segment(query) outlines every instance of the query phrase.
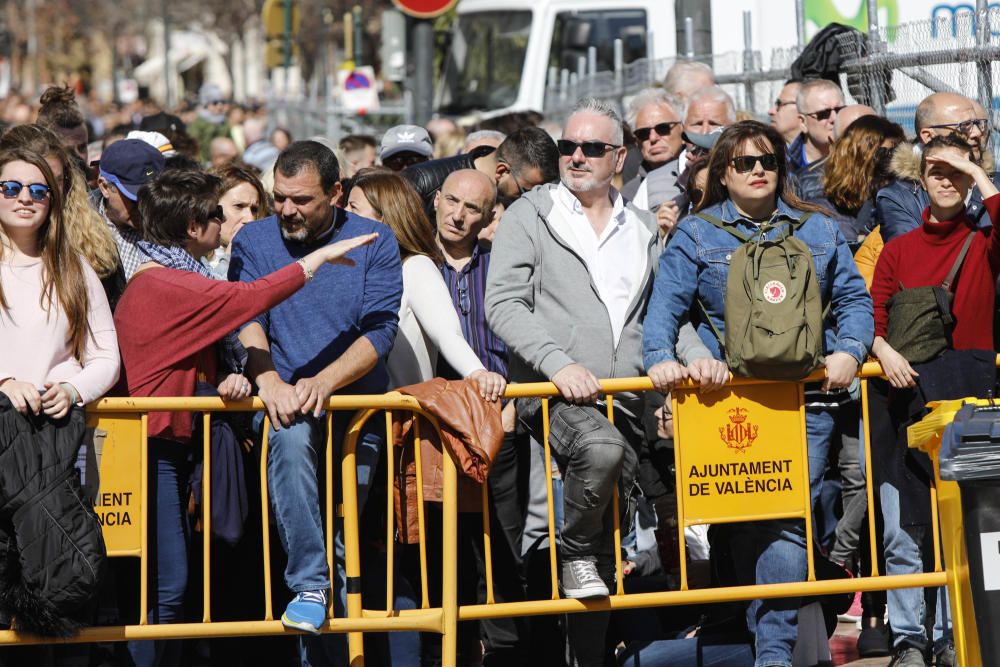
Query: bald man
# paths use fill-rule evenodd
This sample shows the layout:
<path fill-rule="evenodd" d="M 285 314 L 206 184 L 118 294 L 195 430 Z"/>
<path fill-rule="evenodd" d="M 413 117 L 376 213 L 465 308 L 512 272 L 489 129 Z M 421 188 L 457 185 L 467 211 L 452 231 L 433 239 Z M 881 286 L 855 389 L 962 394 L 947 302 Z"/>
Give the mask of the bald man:
<path fill-rule="evenodd" d="M 859 118 L 864 116 L 877 115 L 874 109 L 868 105 L 858 104 L 845 106 L 836 116 L 833 128 L 833 137 L 834 141 L 838 140 L 852 123 Z"/>
<path fill-rule="evenodd" d="M 921 223 L 923 210 L 929 205 L 929 199 L 919 180 L 919 154 L 913 151 L 911 145 L 903 143 L 897 148 L 892 164 L 897 180 L 880 190 L 876 196 L 876 210 L 881 223 L 881 233 L 886 243 L 898 236 L 918 227 Z M 974 161 L 981 161 L 989 130 L 988 120 L 979 105 L 972 100 L 957 93 L 935 93 L 921 101 L 916 110 L 914 123 L 919 144 L 925 144 L 936 136 L 952 134 L 964 140 L 972 147 Z M 967 201 L 966 214 L 975 224 L 986 227 L 992 224 L 982 203 L 982 196 L 978 188 L 974 186 Z M 990 177 L 996 183 L 1000 183 L 994 171 Z"/>

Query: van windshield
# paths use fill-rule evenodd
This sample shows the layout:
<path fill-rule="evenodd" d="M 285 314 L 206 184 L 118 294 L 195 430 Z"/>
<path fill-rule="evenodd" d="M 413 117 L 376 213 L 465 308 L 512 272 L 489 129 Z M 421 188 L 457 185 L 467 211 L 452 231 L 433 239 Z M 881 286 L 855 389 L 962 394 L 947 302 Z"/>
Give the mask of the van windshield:
<path fill-rule="evenodd" d="M 438 102 L 439 109 L 446 113 L 461 113 L 473 110 L 489 110 L 508 106 L 516 100 L 522 75 L 532 19 L 531 11 L 494 11 L 460 14 L 451 35 L 451 42 L 444 66 Z"/>

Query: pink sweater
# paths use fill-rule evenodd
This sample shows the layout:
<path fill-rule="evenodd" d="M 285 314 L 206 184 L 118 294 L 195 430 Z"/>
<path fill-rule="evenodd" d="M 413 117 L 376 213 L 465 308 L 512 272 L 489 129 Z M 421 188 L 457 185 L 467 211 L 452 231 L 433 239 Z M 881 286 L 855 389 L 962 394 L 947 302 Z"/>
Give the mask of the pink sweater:
<path fill-rule="evenodd" d="M 68 322 L 57 300 L 49 313 L 41 307 L 42 260 L 12 265 L 6 260 L 0 262 L 0 282 L 10 310 L 0 312 L 0 380 L 9 378 L 30 383 L 42 390 L 45 383 L 68 382 L 78 391 L 82 402 L 87 403 L 102 397 L 117 381 L 120 361 L 117 339 L 110 309 L 99 278 L 89 265 L 83 262 L 89 305 L 88 323 L 93 336 L 87 336 L 83 364 L 75 359 L 68 341 Z"/>

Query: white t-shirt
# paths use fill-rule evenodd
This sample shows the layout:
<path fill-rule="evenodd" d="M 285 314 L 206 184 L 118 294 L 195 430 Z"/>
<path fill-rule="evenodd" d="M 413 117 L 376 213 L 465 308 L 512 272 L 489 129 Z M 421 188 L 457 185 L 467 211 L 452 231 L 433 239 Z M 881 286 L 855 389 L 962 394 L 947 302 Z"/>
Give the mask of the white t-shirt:
<path fill-rule="evenodd" d="M 623 199 L 617 191 L 611 190 L 613 206 L 610 220 L 600 236 L 595 233 L 578 199 L 564 184 L 560 183 L 553 194 L 553 207 L 548 220 L 551 227 L 586 263 L 599 297 L 608 309 L 615 346 L 618 341 L 628 315 L 628 310 L 641 286 L 647 261 L 647 250 L 651 235 L 650 230 L 631 212 L 625 208 Z"/>

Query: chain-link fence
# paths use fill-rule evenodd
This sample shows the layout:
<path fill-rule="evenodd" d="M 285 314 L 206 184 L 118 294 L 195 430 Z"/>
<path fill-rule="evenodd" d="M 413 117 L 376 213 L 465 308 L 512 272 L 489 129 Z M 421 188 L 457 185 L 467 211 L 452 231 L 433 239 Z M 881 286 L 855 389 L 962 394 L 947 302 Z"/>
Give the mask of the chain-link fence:
<path fill-rule="evenodd" d="M 882 28 L 874 35 L 846 34 L 838 40 L 843 64 L 841 81 L 848 103 L 865 102 L 912 132 L 915 106 L 930 93 L 945 91 L 956 92 L 978 101 L 991 121 L 999 120 L 994 109 L 995 81 L 1000 81 L 1000 9 L 995 7 L 983 12 L 962 11 L 940 15 L 936 19 Z M 763 119 L 789 76 L 789 68 L 799 53 L 799 48 L 783 48 L 764 54 L 759 51 L 736 51 L 695 59 L 712 66 L 719 84 L 731 94 L 738 108 Z M 547 120 L 561 122 L 579 97 L 594 96 L 616 101 L 622 108 L 629 97 L 645 87 L 662 83 L 667 71 L 681 58 L 668 58 L 654 61 L 640 60 L 620 67 L 618 71 L 589 74 L 551 71 L 546 92 L 544 113 Z"/>

